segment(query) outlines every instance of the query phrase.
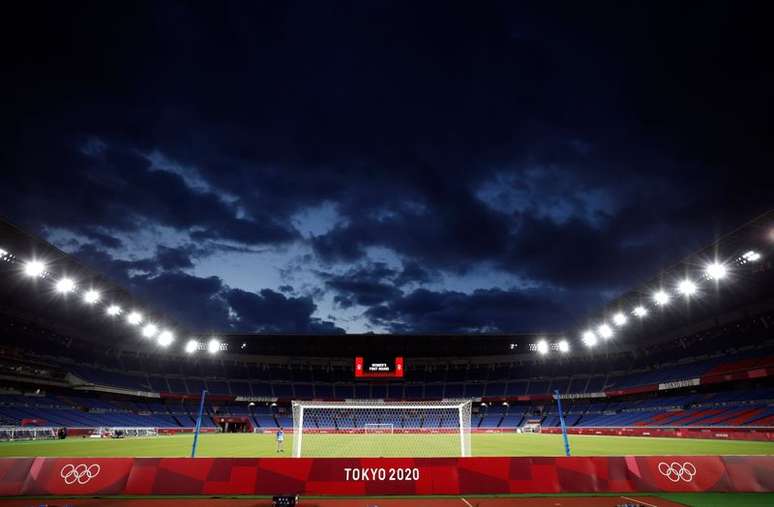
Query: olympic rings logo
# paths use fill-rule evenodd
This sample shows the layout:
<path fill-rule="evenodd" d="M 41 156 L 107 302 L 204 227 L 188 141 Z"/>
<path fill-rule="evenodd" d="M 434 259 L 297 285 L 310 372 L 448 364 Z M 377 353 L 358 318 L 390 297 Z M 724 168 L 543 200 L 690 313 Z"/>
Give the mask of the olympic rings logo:
<path fill-rule="evenodd" d="M 674 483 L 681 481 L 687 482 L 691 482 L 697 472 L 695 465 L 693 463 L 687 462 L 682 463 L 676 462 L 669 463 L 663 462 L 658 463 L 658 469 L 661 474 Z"/>
<path fill-rule="evenodd" d="M 68 486 L 77 483 L 77 484 L 84 485 L 99 474 L 101 469 L 99 464 L 94 464 L 90 465 L 82 464 L 75 465 L 71 464 L 64 465 L 60 471 L 60 475 Z"/>

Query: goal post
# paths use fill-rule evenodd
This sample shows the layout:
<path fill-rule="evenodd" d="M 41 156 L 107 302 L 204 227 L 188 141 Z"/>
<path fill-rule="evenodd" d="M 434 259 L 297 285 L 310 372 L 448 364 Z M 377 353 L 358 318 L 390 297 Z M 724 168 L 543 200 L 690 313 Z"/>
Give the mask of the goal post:
<path fill-rule="evenodd" d="M 321 402 L 293 401 L 293 457 L 398 457 L 471 456 L 471 400 L 463 400 L 424 402 L 380 402 L 372 401 Z"/>

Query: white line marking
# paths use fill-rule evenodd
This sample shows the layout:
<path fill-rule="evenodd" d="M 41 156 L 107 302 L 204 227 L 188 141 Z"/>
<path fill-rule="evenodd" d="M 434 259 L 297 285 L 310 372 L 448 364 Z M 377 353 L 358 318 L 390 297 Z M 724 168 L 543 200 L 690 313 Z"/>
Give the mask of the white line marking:
<path fill-rule="evenodd" d="M 648 503 L 641 500 L 639 500 L 632 498 L 624 496 L 620 496 L 620 498 L 637 503 L 643 505 L 647 507 L 658 507 L 657 505 Z"/>
<path fill-rule="evenodd" d="M 460 497 L 460 498 L 467 506 L 468 507 L 472 507 L 474 506 L 463 497 Z"/>

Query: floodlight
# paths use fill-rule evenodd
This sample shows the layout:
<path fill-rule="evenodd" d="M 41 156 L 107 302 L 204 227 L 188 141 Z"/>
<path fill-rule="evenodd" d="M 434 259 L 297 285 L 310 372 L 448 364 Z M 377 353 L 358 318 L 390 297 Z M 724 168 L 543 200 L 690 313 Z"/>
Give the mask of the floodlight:
<path fill-rule="evenodd" d="M 167 330 L 162 330 L 159 334 L 157 340 L 158 345 L 165 347 L 169 346 L 174 340 L 174 335 L 171 331 Z"/>
<path fill-rule="evenodd" d="M 24 266 L 24 272 L 27 276 L 32 277 L 37 277 L 42 276 L 45 270 L 45 265 L 42 261 L 33 260 L 25 263 Z"/>
<path fill-rule="evenodd" d="M 198 350 L 199 346 L 198 340 L 192 339 L 186 343 L 185 350 L 186 353 L 191 354 Z"/>
<path fill-rule="evenodd" d="M 90 304 L 95 304 L 100 300 L 101 296 L 99 292 L 93 289 L 90 289 L 84 294 L 83 299 L 85 303 Z"/>
<path fill-rule="evenodd" d="M 547 354 L 549 350 L 549 346 L 546 340 L 545 340 L 540 339 L 537 343 L 537 352 L 542 355 L 543 355 Z"/>
<path fill-rule="evenodd" d="M 129 313 L 127 317 L 127 322 L 132 325 L 138 325 L 142 323 L 143 321 L 143 315 L 136 311 L 132 311 L 134 312 Z"/>
<path fill-rule="evenodd" d="M 0 248 L 0 257 L 4 257 L 9 253 L 3 249 Z"/>
<path fill-rule="evenodd" d="M 55 287 L 56 291 L 60 293 L 65 294 L 69 293 L 75 290 L 76 286 L 74 281 L 69 278 L 62 278 L 56 283 Z"/>
<path fill-rule="evenodd" d="M 628 321 L 628 319 L 624 313 L 620 312 L 617 312 L 613 317 L 613 322 L 616 326 L 620 327 L 625 325 Z"/>
<path fill-rule="evenodd" d="M 250 407 L 254 407 L 255 405 L 255 403 L 251 401 L 252 402 L 249 402 L 248 406 Z M 482 404 L 483 406 L 483 403 Z"/>
<path fill-rule="evenodd" d="M 106 310 L 106 313 L 110 316 L 114 317 L 120 315 L 123 311 L 120 306 L 113 304 L 114 305 L 110 305 Z"/>
<path fill-rule="evenodd" d="M 746 260 L 746 261 L 753 262 L 760 260 L 761 256 L 761 254 L 755 251 L 751 250 L 742 255 L 742 258 Z"/>
<path fill-rule="evenodd" d="M 153 338 L 158 332 L 158 327 L 152 323 L 147 323 L 142 329 L 142 336 L 146 338 Z"/>
<path fill-rule="evenodd" d="M 640 318 L 647 316 L 648 312 L 648 311 L 645 307 L 640 305 L 640 306 L 635 307 L 632 312 L 632 314 Z"/>
<path fill-rule="evenodd" d="M 220 351 L 221 343 L 218 339 L 214 338 L 211 338 L 213 339 L 210 339 L 207 345 L 207 349 L 210 354 L 214 354 Z"/>
<path fill-rule="evenodd" d="M 727 268 L 722 264 L 716 262 L 708 265 L 705 269 L 705 273 L 708 278 L 715 280 L 720 280 L 724 278 L 727 274 Z"/>
<path fill-rule="evenodd" d="M 597 332 L 599 336 L 606 340 L 612 337 L 613 335 L 613 330 L 608 324 L 604 323 L 597 327 Z"/>
<path fill-rule="evenodd" d="M 671 298 L 670 298 L 669 294 L 662 290 L 660 290 L 653 294 L 653 301 L 658 305 L 661 306 L 668 304 Z"/>
<path fill-rule="evenodd" d="M 569 343 L 564 339 L 563 339 L 559 341 L 557 345 L 558 349 L 561 353 L 565 353 L 569 352 Z"/>
<path fill-rule="evenodd" d="M 586 346 L 591 347 L 595 346 L 597 343 L 597 338 L 594 332 L 590 330 L 588 330 L 583 333 L 582 338 L 583 342 Z"/>
<path fill-rule="evenodd" d="M 693 281 L 689 279 L 685 279 L 679 283 L 677 289 L 679 293 L 687 297 L 694 295 L 697 291 L 697 286 Z"/>

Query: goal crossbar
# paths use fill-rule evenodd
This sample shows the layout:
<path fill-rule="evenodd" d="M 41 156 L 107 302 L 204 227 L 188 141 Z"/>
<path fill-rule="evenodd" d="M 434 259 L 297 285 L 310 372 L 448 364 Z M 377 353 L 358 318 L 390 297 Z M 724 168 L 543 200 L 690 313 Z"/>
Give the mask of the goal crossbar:
<path fill-rule="evenodd" d="M 344 404 L 337 403 L 325 404 L 309 404 L 301 402 L 293 402 L 300 405 L 305 409 L 336 409 L 336 408 L 349 410 L 364 409 L 400 409 L 419 410 L 432 409 L 439 410 L 453 408 L 463 408 L 466 403 L 455 403 L 439 405 L 432 405 L 410 404 L 406 405 L 402 404 Z"/>

